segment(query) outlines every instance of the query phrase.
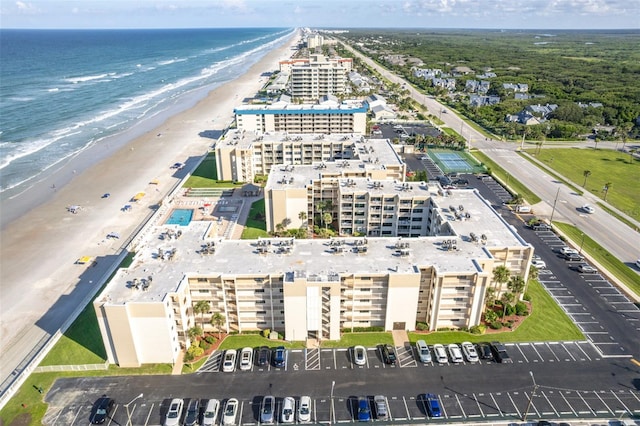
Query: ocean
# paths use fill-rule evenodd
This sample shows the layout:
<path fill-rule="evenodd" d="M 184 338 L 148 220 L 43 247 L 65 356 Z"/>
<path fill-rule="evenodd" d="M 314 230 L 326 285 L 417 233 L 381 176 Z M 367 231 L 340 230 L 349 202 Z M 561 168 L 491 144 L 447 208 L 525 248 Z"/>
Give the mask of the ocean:
<path fill-rule="evenodd" d="M 157 120 L 188 108 L 214 88 L 241 75 L 271 49 L 283 42 L 295 29 L 259 28 L 252 29 L 98 30 L 16 30 L 0 29 L 0 198 L 5 199 L 34 185 L 47 173 L 64 166 L 67 160 L 96 144 L 107 143 L 109 139 L 151 120 Z"/>

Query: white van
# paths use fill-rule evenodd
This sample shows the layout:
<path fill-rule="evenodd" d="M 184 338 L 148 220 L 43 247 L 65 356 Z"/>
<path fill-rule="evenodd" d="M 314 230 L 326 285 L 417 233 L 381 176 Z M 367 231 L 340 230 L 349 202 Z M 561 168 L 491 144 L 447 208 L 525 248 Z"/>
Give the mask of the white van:
<path fill-rule="evenodd" d="M 423 340 L 418 340 L 416 343 L 416 348 L 419 360 L 424 363 L 428 363 L 432 361 L 431 354 L 429 349 L 425 341 Z"/>

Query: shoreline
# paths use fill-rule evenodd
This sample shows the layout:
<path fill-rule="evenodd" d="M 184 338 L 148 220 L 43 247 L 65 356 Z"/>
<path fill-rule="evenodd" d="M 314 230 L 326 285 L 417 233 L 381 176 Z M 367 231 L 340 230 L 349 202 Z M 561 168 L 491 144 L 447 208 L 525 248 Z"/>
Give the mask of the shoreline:
<path fill-rule="evenodd" d="M 94 292 L 108 265 L 121 249 L 119 241 L 105 238 L 109 232 L 117 232 L 124 238 L 130 235 L 149 213 L 202 157 L 233 120 L 233 108 L 254 95 L 266 82 L 263 72 L 278 70 L 279 61 L 289 58 L 299 38 L 299 30 L 294 33 L 268 52 L 239 76 L 216 87 L 192 106 L 162 121 L 156 126 L 137 137 L 128 139 L 122 134 L 123 142 L 107 148 L 95 146 L 76 156 L 49 176 L 55 176 L 55 183 L 43 183 L 33 188 L 31 202 L 37 205 L 2 227 L 0 253 L 0 305 L 2 312 L 0 319 L 0 345 L 3 349 L 0 361 L 4 381 L 35 345 L 34 334 L 46 336 L 54 333 L 87 294 Z M 74 264 L 81 256 L 89 256 L 97 260 L 96 266 Z M 175 162 L 187 163 L 187 167 L 179 172 L 169 168 Z M 129 200 L 137 192 L 145 192 L 146 196 L 135 204 Z M 69 205 L 80 205 L 80 210 L 76 215 L 66 211 Z M 133 204 L 132 212 L 121 212 L 124 204 Z M 85 169 L 73 166 L 85 160 Z M 108 153 L 97 156 L 95 152 L 106 149 Z M 109 198 L 101 199 L 103 193 L 111 193 Z M 25 190 L 25 207 L 30 203 Z M 63 186 L 65 176 L 69 180 Z"/>

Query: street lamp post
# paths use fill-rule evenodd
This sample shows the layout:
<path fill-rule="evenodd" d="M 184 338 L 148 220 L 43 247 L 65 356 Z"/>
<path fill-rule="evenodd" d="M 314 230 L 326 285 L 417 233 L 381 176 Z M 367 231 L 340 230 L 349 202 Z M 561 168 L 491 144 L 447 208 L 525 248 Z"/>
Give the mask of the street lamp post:
<path fill-rule="evenodd" d="M 329 425 L 333 424 L 332 423 L 333 411 L 333 398 L 335 383 L 335 381 L 332 381 L 331 388 L 330 396 L 330 400 Z"/>
<path fill-rule="evenodd" d="M 582 232 L 582 237 L 580 245 L 579 254 L 581 254 L 585 238 L 585 234 L 583 233 Z"/>
<path fill-rule="evenodd" d="M 127 421 L 126 426 L 128 426 L 132 424 L 131 421 L 131 414 L 129 410 L 129 405 L 136 401 L 136 400 L 141 398 L 143 397 L 143 393 L 141 393 L 129 402 L 130 403 L 124 404 L 125 409 L 126 407 L 127 415 Z"/>
<path fill-rule="evenodd" d="M 558 198 L 560 189 L 558 186 L 558 188 L 554 202 L 552 212 L 550 218 L 550 225 L 552 225 L 553 218 L 555 211 Z"/>
<path fill-rule="evenodd" d="M 536 382 L 533 374 L 530 370 L 529 373 L 532 379 L 533 383 L 534 386 L 530 397 L 522 419 L 523 422 L 526 422 L 527 419 L 528 413 L 532 404 L 533 399 L 538 388 L 538 386 Z"/>

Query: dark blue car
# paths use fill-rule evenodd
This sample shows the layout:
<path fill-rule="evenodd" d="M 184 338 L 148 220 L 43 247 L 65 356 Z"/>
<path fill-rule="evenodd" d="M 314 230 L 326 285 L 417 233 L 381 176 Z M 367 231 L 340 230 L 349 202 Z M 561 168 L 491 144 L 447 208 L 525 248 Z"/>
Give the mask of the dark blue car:
<path fill-rule="evenodd" d="M 273 363 L 275 367 L 284 367 L 286 363 L 286 349 L 282 346 L 280 346 L 275 349 L 273 357 Z"/>
<path fill-rule="evenodd" d="M 371 419 L 371 413 L 368 399 L 365 397 L 360 397 L 358 400 L 358 411 L 357 415 L 358 417 L 358 421 L 363 422 L 369 422 Z"/>
<path fill-rule="evenodd" d="M 441 412 L 441 408 L 437 396 L 433 394 L 425 394 L 425 398 L 426 408 L 428 413 L 430 417 L 441 417 L 442 413 Z"/>

